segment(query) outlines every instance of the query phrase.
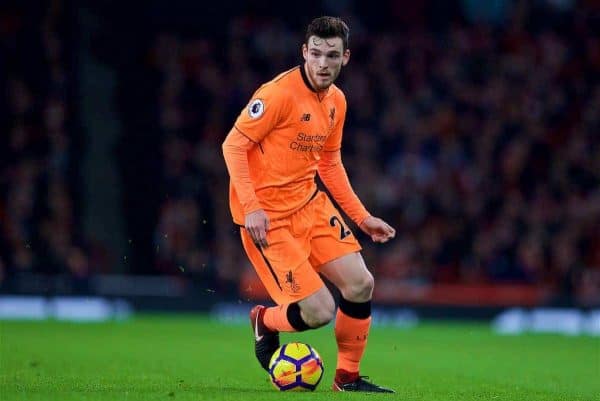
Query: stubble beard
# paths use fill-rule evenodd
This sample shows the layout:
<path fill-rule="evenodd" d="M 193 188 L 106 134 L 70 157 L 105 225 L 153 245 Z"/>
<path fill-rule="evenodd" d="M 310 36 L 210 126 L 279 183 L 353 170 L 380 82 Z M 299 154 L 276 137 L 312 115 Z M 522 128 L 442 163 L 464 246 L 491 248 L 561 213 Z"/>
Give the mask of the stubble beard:
<path fill-rule="evenodd" d="M 319 77 L 318 73 L 315 73 L 313 79 L 314 82 L 317 90 L 325 90 L 329 88 L 333 83 L 339 74 L 330 74 L 326 81 L 321 84 L 321 82 L 323 82 L 323 79 Z"/>

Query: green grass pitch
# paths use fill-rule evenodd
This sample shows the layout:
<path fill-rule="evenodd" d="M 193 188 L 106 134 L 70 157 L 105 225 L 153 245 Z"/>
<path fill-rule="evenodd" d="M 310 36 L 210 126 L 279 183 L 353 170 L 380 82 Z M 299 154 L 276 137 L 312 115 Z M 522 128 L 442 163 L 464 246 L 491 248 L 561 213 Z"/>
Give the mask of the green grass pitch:
<path fill-rule="evenodd" d="M 507 337 L 495 335 L 486 324 L 425 323 L 411 329 L 376 327 L 372 329 L 362 371 L 376 382 L 396 389 L 398 393 L 390 395 L 371 395 L 331 392 L 330 387 L 335 366 L 335 346 L 332 324 L 313 332 L 282 335 L 282 342 L 297 340 L 312 344 L 323 356 L 326 372 L 319 387 L 315 393 L 279 393 L 272 386 L 254 358 L 252 334 L 248 325 L 224 325 L 199 316 L 138 316 L 130 320 L 119 322 L 84 324 L 56 322 L 0 322 L 0 400 L 17 400 L 350 400 L 376 399 L 413 400 L 569 400 L 600 400 L 600 339 L 591 337 L 566 337 L 555 335 L 530 335 Z"/>

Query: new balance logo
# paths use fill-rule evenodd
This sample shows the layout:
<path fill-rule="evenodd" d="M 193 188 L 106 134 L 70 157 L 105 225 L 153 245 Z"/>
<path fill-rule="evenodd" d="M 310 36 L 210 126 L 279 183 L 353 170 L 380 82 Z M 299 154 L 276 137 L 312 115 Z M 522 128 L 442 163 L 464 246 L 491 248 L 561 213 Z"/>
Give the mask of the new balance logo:
<path fill-rule="evenodd" d="M 310 121 L 311 116 L 310 113 L 305 113 L 301 116 L 300 121 L 302 121 L 306 122 Z"/>

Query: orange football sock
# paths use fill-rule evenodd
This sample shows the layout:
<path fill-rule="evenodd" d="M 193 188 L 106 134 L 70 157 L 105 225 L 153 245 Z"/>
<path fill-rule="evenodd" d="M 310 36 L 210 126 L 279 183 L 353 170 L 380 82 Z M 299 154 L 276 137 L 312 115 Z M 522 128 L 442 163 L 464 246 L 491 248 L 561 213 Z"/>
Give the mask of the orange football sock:
<path fill-rule="evenodd" d="M 338 354 L 336 374 L 335 380 L 342 383 L 352 381 L 358 378 L 360 361 L 366 348 L 368 335 L 371 322 L 371 316 L 363 319 L 353 318 L 347 315 L 338 309 L 334 329 L 338 347 Z"/>
<path fill-rule="evenodd" d="M 287 316 L 288 304 L 285 304 L 266 308 L 263 317 L 263 322 L 266 327 L 271 330 L 281 332 L 293 332 L 297 331 L 290 323 Z"/>

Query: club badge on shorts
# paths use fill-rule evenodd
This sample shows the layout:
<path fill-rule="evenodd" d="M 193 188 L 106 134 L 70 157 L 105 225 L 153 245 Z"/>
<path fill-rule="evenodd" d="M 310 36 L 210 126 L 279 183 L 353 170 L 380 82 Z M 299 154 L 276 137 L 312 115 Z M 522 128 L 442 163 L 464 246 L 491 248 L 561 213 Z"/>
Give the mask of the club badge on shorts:
<path fill-rule="evenodd" d="M 296 293 L 300 291 L 300 286 L 296 281 L 295 277 L 293 275 L 291 269 L 286 275 L 286 277 L 285 284 L 289 287 L 292 292 Z"/>

